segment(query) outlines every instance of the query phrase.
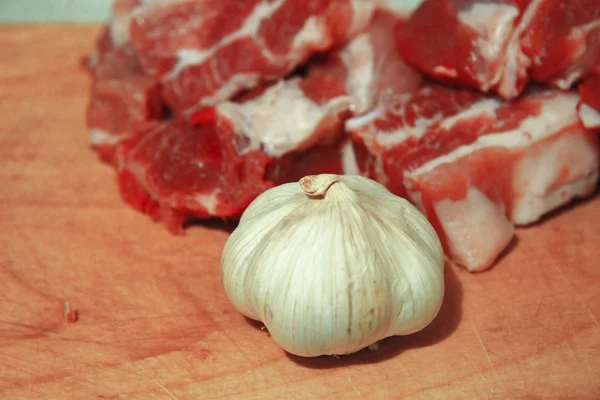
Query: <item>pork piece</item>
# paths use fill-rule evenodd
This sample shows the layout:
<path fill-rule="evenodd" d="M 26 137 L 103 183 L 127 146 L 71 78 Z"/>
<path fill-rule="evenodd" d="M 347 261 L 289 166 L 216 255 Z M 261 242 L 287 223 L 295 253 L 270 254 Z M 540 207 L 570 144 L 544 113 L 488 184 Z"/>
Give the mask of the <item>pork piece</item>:
<path fill-rule="evenodd" d="M 172 232 L 179 233 L 188 220 L 214 217 L 237 219 L 256 196 L 274 185 L 299 179 L 303 174 L 322 173 L 343 173 L 347 170 L 359 170 L 351 142 L 342 139 L 343 123 L 350 115 L 351 100 L 334 73 L 330 73 L 325 64 L 318 64 L 309 69 L 306 76 L 298 76 L 256 89 L 236 97 L 235 101 L 222 102 L 215 106 L 202 108 L 188 115 L 180 114 L 148 132 L 138 130 L 138 135 L 121 144 L 118 149 L 119 181 L 122 197 L 132 206 L 165 223 Z"/>
<path fill-rule="evenodd" d="M 273 157 L 280 157 L 287 153 L 306 150 L 316 144 L 329 143 L 336 140 L 342 133 L 344 121 L 354 113 L 361 113 L 374 106 L 384 95 L 399 94 L 411 91 L 420 86 L 423 80 L 422 74 L 406 65 L 394 49 L 392 33 L 398 18 L 388 13 L 379 11 L 375 15 L 373 25 L 341 48 L 310 64 L 306 77 L 296 76 L 266 87 L 259 88 L 233 101 L 225 101 L 216 106 L 218 118 L 228 121 L 238 136 L 244 137 L 243 148 L 237 148 L 240 153 L 261 149 Z"/>
<path fill-rule="evenodd" d="M 120 142 L 136 135 L 136 131 L 164 117 L 160 92 L 160 85 L 152 79 L 144 75 L 136 60 L 131 47 L 115 47 L 109 37 L 109 33 L 106 29 L 98 41 L 96 51 L 88 60 L 88 68 L 92 76 L 92 83 L 91 96 L 87 109 L 87 115 L 88 139 L 90 144 L 105 162 L 115 163 L 115 152 Z"/>
<path fill-rule="evenodd" d="M 539 1 L 532 0 L 526 13 L 532 14 L 531 20 L 523 29 L 519 42 L 521 50 L 531 61 L 529 71 L 530 79 L 536 82 L 547 82 L 554 87 L 565 90 L 570 88 L 591 70 L 600 59 L 600 2 L 596 0 L 547 0 Z M 508 54 L 508 61 L 512 55 Z M 510 67 L 507 71 L 510 76 Z"/>
<path fill-rule="evenodd" d="M 475 0 L 425 0 L 418 9 L 413 12 L 407 24 L 399 26 L 397 30 L 398 50 L 407 60 L 430 76 L 442 82 L 460 85 L 477 89 L 485 93 L 492 92 L 500 94 L 505 99 L 515 98 L 522 92 L 528 81 L 545 82 L 562 89 L 568 89 L 591 69 L 600 54 L 600 3 L 596 0 Z"/>
<path fill-rule="evenodd" d="M 344 89 L 336 78 L 326 74 L 310 75 L 305 78 L 299 77 L 279 81 L 275 84 L 261 91 L 262 93 L 240 102 L 229 101 L 218 104 L 216 108 L 219 120 L 227 121 L 232 127 L 237 136 L 241 138 L 237 151 L 241 154 L 256 150 L 262 150 L 272 157 L 280 157 L 291 152 L 306 150 L 316 144 L 326 143 L 336 140 L 342 133 L 343 121 L 350 116 L 350 109 L 353 99 L 345 93 Z"/>
<path fill-rule="evenodd" d="M 578 87 L 581 100 L 580 104 L 578 106 L 579 118 L 584 126 L 589 129 L 600 130 L 600 65 L 598 65 L 593 73 L 586 78 Z"/>
<path fill-rule="evenodd" d="M 122 196 L 126 202 L 157 220 L 162 220 L 173 233 L 180 233 L 187 220 L 214 217 L 237 219 L 256 196 L 274 185 L 297 180 L 304 175 L 319 173 L 354 173 L 359 170 L 359 160 L 350 141 L 342 139 L 343 123 L 350 115 L 350 99 L 335 77 L 327 74 L 325 67 L 310 70 L 306 77 L 296 77 L 247 93 L 233 101 L 201 109 L 187 116 L 181 115 L 147 132 L 138 131 L 138 136 L 120 145 L 118 154 L 119 182 Z"/>
<path fill-rule="evenodd" d="M 346 140 L 313 147 L 307 152 L 289 153 L 281 158 L 274 158 L 259 150 L 246 151 L 242 156 L 238 151 L 241 139 L 226 122 L 208 123 L 208 118 L 203 125 L 194 125 L 181 116 L 160 125 L 134 139 L 124 142 L 119 148 L 119 162 L 118 183 L 122 198 L 131 206 L 147 214 L 155 220 L 162 220 L 168 229 L 175 234 L 181 233 L 184 226 L 191 219 L 219 218 L 237 220 L 250 203 L 261 193 L 277 184 L 294 181 L 305 175 L 317 173 L 352 173 L 358 169 L 357 161 L 351 142 Z"/>
<path fill-rule="evenodd" d="M 584 128 L 579 122 L 576 109 L 579 99 L 576 93 L 530 89 L 522 98 L 509 102 L 463 90 L 431 85 L 424 87 L 412 94 L 402 96 L 369 114 L 349 120 L 346 126 L 351 135 L 371 154 L 372 160 L 367 167 L 367 174 L 384 183 L 395 193 L 406 196 L 422 210 L 437 230 L 448 253 L 454 261 L 471 271 L 480 271 L 489 268 L 515 235 L 513 225 L 526 225 L 539 220 L 541 216 L 575 198 L 589 195 L 595 187 L 598 177 L 598 139 L 596 134 Z"/>
<path fill-rule="evenodd" d="M 437 84 L 428 84 L 415 91 L 396 96 L 387 97 L 368 113 L 348 120 L 345 126 L 346 130 L 358 145 L 366 148 L 373 158 L 366 165 L 367 170 L 361 172 L 385 185 L 395 194 L 402 197 L 407 196 L 404 184 L 404 176 L 405 170 L 418 167 L 425 158 L 435 157 L 436 148 L 442 155 L 447 146 L 460 145 L 461 138 L 447 136 L 445 131 L 437 129 L 441 122 L 469 109 L 483 99 L 483 95 L 467 90 L 453 90 Z M 487 128 L 476 118 L 469 120 L 465 119 L 464 123 L 472 125 L 473 136 Z M 490 98 L 489 102 L 495 105 L 498 101 Z"/>
<path fill-rule="evenodd" d="M 285 76 L 309 59 L 314 53 L 324 51 L 345 42 L 364 29 L 370 21 L 374 6 L 374 0 L 319 0 L 301 3 L 290 0 L 156 0 L 152 1 L 139 1 L 129 14 L 129 30 L 116 40 L 121 43 L 131 42 L 145 72 L 163 83 L 166 101 L 177 113 L 194 106 L 210 106 L 231 98 L 242 90 L 254 88 L 265 82 Z"/>
<path fill-rule="evenodd" d="M 235 137 L 225 126 L 218 129 L 215 124 L 193 126 L 181 117 L 163 123 L 146 134 L 133 144 L 123 156 L 118 175 L 118 182 L 121 195 L 128 204 L 157 220 L 162 220 L 172 233 L 179 233 L 185 222 L 194 217 L 234 217 L 239 215 L 257 195 L 273 185 L 263 179 L 269 159 L 263 152 L 251 152 L 243 156 L 238 155 L 235 149 Z"/>

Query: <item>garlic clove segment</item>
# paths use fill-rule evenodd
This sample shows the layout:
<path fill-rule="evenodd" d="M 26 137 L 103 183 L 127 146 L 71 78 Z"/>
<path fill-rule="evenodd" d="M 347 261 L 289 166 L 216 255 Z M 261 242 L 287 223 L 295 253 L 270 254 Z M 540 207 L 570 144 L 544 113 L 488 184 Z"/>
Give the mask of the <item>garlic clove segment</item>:
<path fill-rule="evenodd" d="M 238 226 L 227 240 L 221 259 L 221 277 L 226 294 L 234 306 L 247 317 L 263 322 L 278 345 L 290 353 L 301 356 L 337 355 L 353 353 L 389 336 L 411 334 L 424 328 L 435 318 L 441 306 L 444 294 L 444 253 L 436 232 L 421 212 L 405 199 L 395 196 L 379 183 L 360 176 L 322 174 L 302 178 L 299 182 L 280 185 L 264 192 L 246 209 Z"/>

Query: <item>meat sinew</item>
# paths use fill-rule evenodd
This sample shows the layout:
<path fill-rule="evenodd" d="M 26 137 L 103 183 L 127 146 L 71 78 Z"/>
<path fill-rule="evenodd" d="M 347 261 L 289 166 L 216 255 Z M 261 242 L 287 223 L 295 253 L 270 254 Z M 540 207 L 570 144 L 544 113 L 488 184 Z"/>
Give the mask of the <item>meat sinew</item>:
<path fill-rule="evenodd" d="M 591 69 L 600 54 L 600 3 L 596 0 L 427 0 L 412 15 L 407 24 L 397 29 L 398 49 L 407 60 L 435 79 L 445 82 L 467 86 L 486 92 L 496 92 L 506 99 L 516 98 L 524 89 L 528 81 L 543 82 L 562 89 L 568 89 Z"/>
<path fill-rule="evenodd" d="M 532 89 L 518 100 L 509 102 L 464 90 L 432 85 L 396 99 L 368 114 L 348 120 L 347 127 L 357 141 L 367 148 L 372 157 L 369 173 L 399 195 L 405 195 L 419 206 L 438 231 L 450 256 L 469 270 L 478 271 L 488 268 L 512 239 L 514 232 L 513 224 L 522 225 L 537 221 L 543 215 L 577 197 L 590 195 L 598 179 L 598 136 L 580 124 L 576 109 L 579 98 L 575 93 Z"/>

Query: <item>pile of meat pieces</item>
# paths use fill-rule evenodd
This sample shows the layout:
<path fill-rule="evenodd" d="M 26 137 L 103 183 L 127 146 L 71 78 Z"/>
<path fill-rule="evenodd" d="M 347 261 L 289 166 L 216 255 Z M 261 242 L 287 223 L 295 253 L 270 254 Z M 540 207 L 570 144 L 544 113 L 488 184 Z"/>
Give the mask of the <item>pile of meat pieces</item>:
<path fill-rule="evenodd" d="M 114 3 L 114 16 L 98 40 L 95 53 L 86 60 L 93 82 L 87 116 L 90 145 L 117 170 L 120 193 L 127 203 L 162 222 L 177 234 L 190 219 L 216 217 L 236 220 L 255 197 L 272 186 L 317 173 L 358 174 L 374 179 L 416 204 L 436 228 L 451 259 L 473 272 L 489 268 L 514 237 L 514 225 L 526 225 L 575 198 L 592 194 L 598 181 L 600 112 L 600 5 L 597 0 L 428 0 L 422 1 L 328 0 L 301 2 L 287 0 L 119 0 Z"/>

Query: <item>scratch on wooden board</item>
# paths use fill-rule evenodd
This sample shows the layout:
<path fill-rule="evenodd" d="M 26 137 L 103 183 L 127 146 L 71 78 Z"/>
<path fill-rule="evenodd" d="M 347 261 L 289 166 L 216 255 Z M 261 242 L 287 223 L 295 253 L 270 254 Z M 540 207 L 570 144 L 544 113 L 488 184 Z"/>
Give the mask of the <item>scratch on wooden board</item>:
<path fill-rule="evenodd" d="M 562 269 L 558 269 L 558 272 L 561 277 L 567 284 L 576 298 L 581 303 L 588 313 L 592 319 L 596 324 L 596 325 L 600 326 L 600 323 L 591 310 L 584 300 L 583 301 L 580 297 L 579 291 L 575 290 L 574 286 L 571 282 L 567 275 Z"/>
<path fill-rule="evenodd" d="M 387 395 L 390 396 L 391 396 L 391 391 L 389 375 L 386 372 L 385 374 L 387 390 Z"/>
<path fill-rule="evenodd" d="M 503 383 L 497 371 L 492 362 L 488 352 L 475 325 L 472 319 L 470 317 L 469 319 L 470 323 L 477 338 L 481 347 L 483 348 L 487 361 L 495 375 L 499 383 L 502 385 Z"/>
<path fill-rule="evenodd" d="M 156 395 L 155 395 L 148 390 L 142 383 L 138 374 L 138 364 L 134 362 L 134 361 L 131 355 L 128 355 L 129 361 L 133 368 L 133 373 L 138 384 L 142 391 L 146 396 L 148 399 L 150 394 L 151 395 L 156 399 L 157 399 Z"/>
<path fill-rule="evenodd" d="M 364 395 L 362 393 L 358 388 L 353 382 L 351 377 L 349 376 L 348 375 L 348 380 L 352 387 L 353 387 L 360 397 L 364 399 Z"/>
<path fill-rule="evenodd" d="M 165 393 L 167 393 L 172 399 L 177 400 L 179 399 L 171 392 L 161 383 L 156 379 L 154 377 L 153 380 Z"/>
<path fill-rule="evenodd" d="M 479 372 L 479 374 L 483 381 L 487 380 L 485 378 L 485 377 L 482 372 L 481 372 L 472 358 L 469 352 L 466 352 L 466 354 L 470 362 L 473 366 L 475 370 Z"/>

